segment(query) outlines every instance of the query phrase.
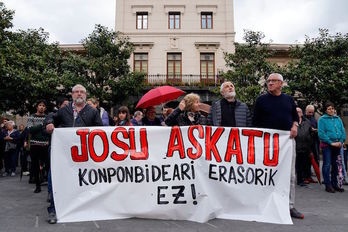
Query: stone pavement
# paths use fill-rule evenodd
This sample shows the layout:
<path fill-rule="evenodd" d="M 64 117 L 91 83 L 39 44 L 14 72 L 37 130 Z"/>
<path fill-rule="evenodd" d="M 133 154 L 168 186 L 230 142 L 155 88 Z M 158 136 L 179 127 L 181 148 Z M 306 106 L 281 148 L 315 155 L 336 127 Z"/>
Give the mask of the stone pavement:
<path fill-rule="evenodd" d="M 317 184 L 312 184 L 308 187 L 297 187 L 296 192 L 296 207 L 299 211 L 303 212 L 305 216 L 305 220 L 298 220 L 294 219 L 294 225 L 281 225 L 264 223 L 217 219 L 211 220 L 207 223 L 198 223 L 186 221 L 155 220 L 143 219 L 129 219 L 119 220 L 97 221 L 74 223 L 59 223 L 55 225 L 51 225 L 46 222 L 48 202 L 46 202 L 47 192 L 47 186 L 42 186 L 42 193 L 34 194 L 33 191 L 35 186 L 28 183 L 28 177 L 23 177 L 22 182 L 17 175 L 16 177 L 0 177 L 0 232 L 19 232 L 23 231 L 27 232 L 36 231 L 52 232 L 103 231 L 127 231 L 132 232 L 143 231 L 159 232 L 166 231 L 170 232 L 225 231 L 241 231 L 245 232 L 250 231 L 299 231 L 332 232 L 337 231 L 341 232 L 348 231 L 348 192 L 331 194 L 324 191 L 324 187 Z"/>

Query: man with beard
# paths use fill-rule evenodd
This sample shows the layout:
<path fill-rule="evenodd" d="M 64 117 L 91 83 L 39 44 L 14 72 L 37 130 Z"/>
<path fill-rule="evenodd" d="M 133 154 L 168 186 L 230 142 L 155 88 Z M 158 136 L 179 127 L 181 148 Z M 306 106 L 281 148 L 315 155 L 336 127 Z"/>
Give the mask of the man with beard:
<path fill-rule="evenodd" d="M 67 105 L 59 109 L 56 113 L 48 115 L 46 119 L 46 131 L 51 134 L 55 127 L 82 127 L 99 126 L 103 126 L 99 113 L 96 109 L 86 103 L 86 90 L 84 86 L 77 84 L 72 89 L 72 99 L 74 100 Z M 53 196 L 51 196 L 51 204 L 48 208 L 49 218 L 48 216 L 48 221 L 50 224 L 54 224 L 57 222 Z"/>
<path fill-rule="evenodd" d="M 220 92 L 223 97 L 224 98 L 214 103 L 211 107 L 210 112 L 208 116 L 208 125 L 230 127 L 251 127 L 252 123 L 251 122 L 251 117 L 250 112 L 246 104 L 241 102 L 235 98 L 236 94 L 234 85 L 228 81 L 221 84 Z"/>
<path fill-rule="evenodd" d="M 78 127 L 99 126 L 103 126 L 101 119 L 97 110 L 91 106 L 87 104 L 86 99 L 86 90 L 84 86 L 77 84 L 72 89 L 72 97 L 73 101 L 66 106 L 59 109 L 55 114 L 51 115 L 47 119 L 46 129 L 48 133 L 52 133 L 55 127 Z"/>

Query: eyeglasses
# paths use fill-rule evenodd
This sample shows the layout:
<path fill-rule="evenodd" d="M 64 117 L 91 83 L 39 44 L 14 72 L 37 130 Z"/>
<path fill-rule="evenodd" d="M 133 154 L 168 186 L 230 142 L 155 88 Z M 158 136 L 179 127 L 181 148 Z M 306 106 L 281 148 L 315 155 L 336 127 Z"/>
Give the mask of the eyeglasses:
<path fill-rule="evenodd" d="M 265 81 L 268 83 L 274 83 L 279 81 L 281 80 L 275 79 L 272 79 L 270 80 Z"/>

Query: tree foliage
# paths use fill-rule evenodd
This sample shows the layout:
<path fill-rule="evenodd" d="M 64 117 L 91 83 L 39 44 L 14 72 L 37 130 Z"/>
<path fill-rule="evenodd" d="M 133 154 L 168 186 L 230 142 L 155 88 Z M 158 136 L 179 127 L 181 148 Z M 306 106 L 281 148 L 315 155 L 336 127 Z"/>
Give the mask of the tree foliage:
<path fill-rule="evenodd" d="M 49 101 L 56 98 L 60 91 L 56 88 L 61 84 L 60 72 L 60 64 L 62 60 L 61 52 L 56 44 L 48 44 L 48 33 L 41 29 L 34 29 L 12 33 L 11 39 L 7 47 L 6 62 L 5 67 L 5 72 L 0 81 L 1 88 L 0 95 L 3 100 L 0 108 L 5 110 L 9 110 L 13 109 L 17 113 L 23 114 L 33 110 L 33 106 L 37 100 L 43 98 Z"/>
<path fill-rule="evenodd" d="M 58 96 L 70 94 L 71 87 L 78 83 L 85 85 L 90 95 L 99 98 L 102 104 L 107 107 L 123 102 L 131 95 L 137 95 L 142 90 L 144 83 L 144 75 L 131 73 L 127 62 L 133 50 L 131 43 L 125 38 L 101 25 L 97 25 L 92 33 L 82 41 L 86 53 L 82 55 L 62 51 L 57 43 L 48 43 L 49 34 L 41 28 L 12 32 L 11 30 L 14 12 L 6 9 L 4 4 L 0 1 L 0 108 L 0 112 L 11 110 L 15 113 L 23 114 L 34 110 L 35 103 L 40 99 L 44 99 L 50 102 L 54 102 Z"/>
<path fill-rule="evenodd" d="M 86 56 L 81 58 L 85 64 L 84 77 L 86 81 L 87 88 L 92 96 L 98 97 L 101 103 L 109 107 L 114 104 L 121 103 L 125 100 L 125 96 L 135 95 L 144 88 L 144 75 L 130 73 L 130 68 L 127 61 L 129 58 L 134 48 L 127 38 L 120 36 L 119 33 L 109 30 L 105 27 L 100 25 L 96 25 L 94 31 L 86 38 L 82 42 L 86 52 Z"/>
<path fill-rule="evenodd" d="M 6 78 L 7 70 L 7 62 L 10 51 L 9 46 L 12 33 L 10 31 L 13 25 L 12 22 L 14 11 L 9 10 L 5 7 L 4 3 L 0 2 L 0 77 L 2 80 L 5 76 Z M 3 111 L 3 107 L 1 107 L 4 103 L 5 99 L 5 95 L 3 87 L 0 84 L 0 108 L 0 112 Z"/>
<path fill-rule="evenodd" d="M 232 68 L 227 73 L 223 74 L 223 78 L 232 82 L 233 82 L 236 88 L 237 98 L 251 106 L 253 106 L 256 99 L 264 90 L 263 79 L 271 73 L 278 69 L 278 67 L 267 60 L 267 58 L 270 58 L 273 54 L 268 45 L 260 41 L 265 37 L 263 33 L 245 30 L 243 39 L 247 42 L 242 44 L 236 43 L 235 46 L 235 53 L 225 54 L 225 59 L 227 67 Z"/>
<path fill-rule="evenodd" d="M 287 75 L 290 87 L 293 91 L 299 91 L 301 97 L 306 104 L 311 103 L 315 103 L 321 105 L 330 99 L 338 108 L 348 102 L 348 34 L 342 35 L 340 32 L 335 35 L 330 35 L 328 29 L 319 29 L 319 37 L 315 38 L 311 38 L 307 37 L 303 46 L 298 45 L 291 49 L 291 56 L 294 60 L 289 65 L 287 69 Z"/>

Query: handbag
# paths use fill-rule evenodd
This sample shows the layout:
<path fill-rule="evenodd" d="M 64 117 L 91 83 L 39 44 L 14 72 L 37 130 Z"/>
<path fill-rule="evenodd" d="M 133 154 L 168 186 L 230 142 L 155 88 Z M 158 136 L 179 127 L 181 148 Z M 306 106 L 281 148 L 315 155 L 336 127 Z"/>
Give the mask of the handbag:
<path fill-rule="evenodd" d="M 13 150 L 17 148 L 17 144 L 16 143 L 7 141 L 5 145 L 5 152 L 10 151 L 8 150 Z"/>

